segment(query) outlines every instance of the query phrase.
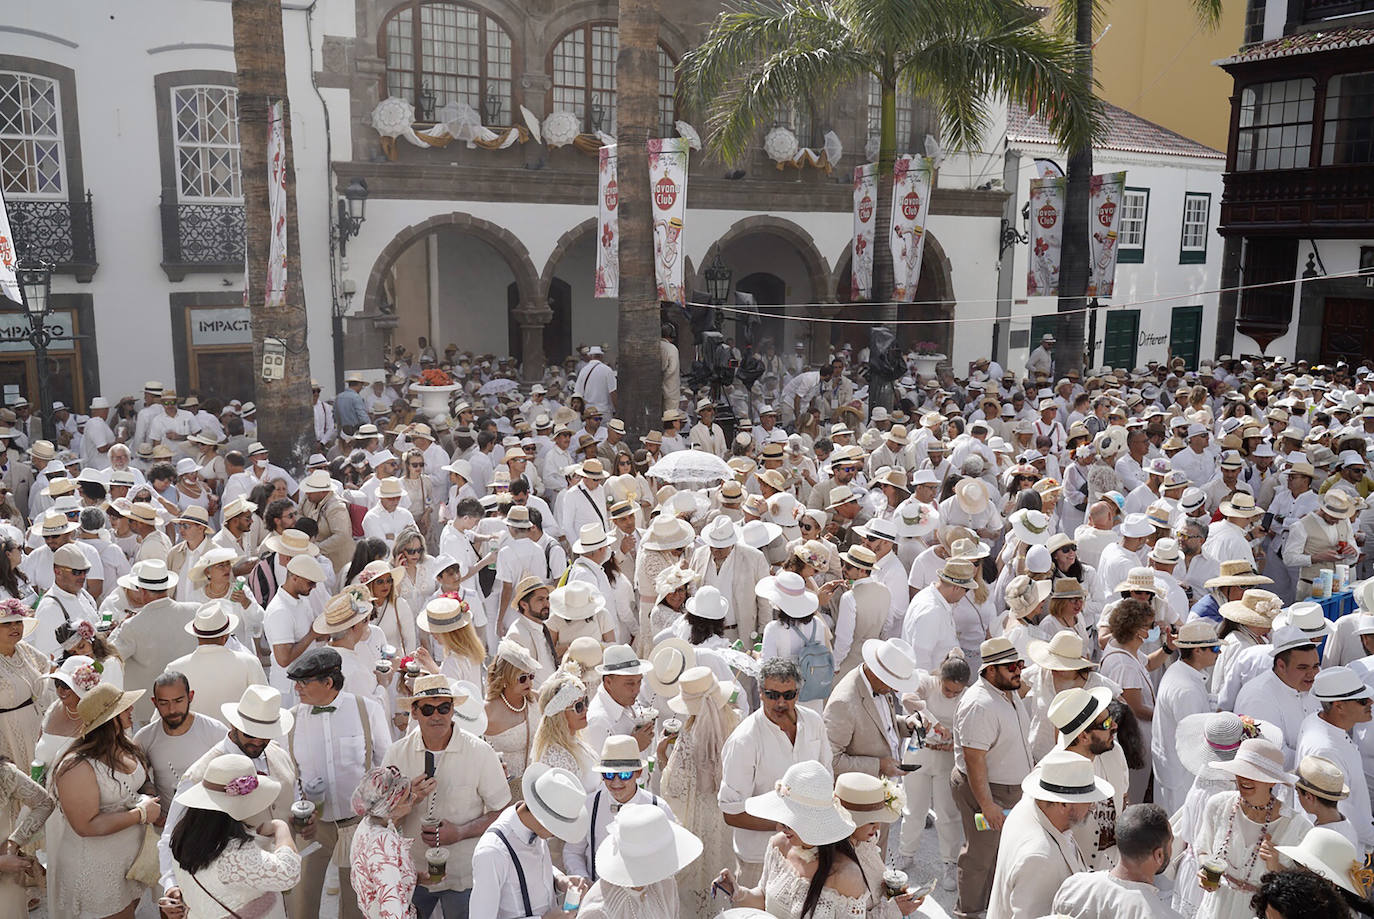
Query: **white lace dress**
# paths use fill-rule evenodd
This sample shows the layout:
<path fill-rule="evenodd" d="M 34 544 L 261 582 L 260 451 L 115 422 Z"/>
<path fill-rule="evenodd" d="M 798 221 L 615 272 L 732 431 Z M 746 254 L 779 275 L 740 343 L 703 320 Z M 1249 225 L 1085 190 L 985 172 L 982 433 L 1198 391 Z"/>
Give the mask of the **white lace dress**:
<path fill-rule="evenodd" d="M 140 896 L 144 887 L 124 877 L 139 854 L 146 828 L 136 824 L 110 835 L 81 837 L 71 827 L 60 805 L 49 821 L 45 847 L 50 856 L 47 885 L 50 915 L 67 919 L 84 919 L 109 916 L 119 912 Z M 121 773 L 102 763 L 87 760 L 94 772 L 99 793 L 99 812 L 104 813 L 130 809 L 137 801 L 148 776 L 141 763 L 129 774 Z"/>
<path fill-rule="evenodd" d="M 505 767 L 514 804 L 522 799 L 522 776 L 527 767 L 531 744 L 538 724 L 537 705 L 531 702 L 526 704 L 524 718 L 514 726 L 498 733 L 484 735 L 484 738 L 501 757 Z"/>
<path fill-rule="evenodd" d="M 192 876 L 178 865 L 175 870 L 176 879 L 190 916 L 223 916 L 227 908 L 248 919 L 287 919 L 281 892 L 294 887 L 300 879 L 301 861 L 297 853 L 284 845 L 268 852 L 252 841 L 235 841 L 229 843 L 216 861 Z"/>
<path fill-rule="evenodd" d="M 777 919 L 801 919 L 802 912 L 810 879 L 800 875 L 775 845 L 770 844 L 766 850 L 761 879 L 765 895 L 765 910 Z M 846 897 L 829 887 L 824 887 L 810 919 L 867 919 L 870 899 L 867 893 L 860 899 Z"/>
<path fill-rule="evenodd" d="M 677 874 L 681 919 L 713 919 L 720 911 L 719 901 L 713 899 L 710 885 L 721 867 L 732 864 L 733 856 L 733 831 L 724 821 L 713 786 L 703 776 L 690 723 L 681 733 L 671 752 L 663 774 L 661 792 L 681 824 L 703 842 L 703 855 Z"/>

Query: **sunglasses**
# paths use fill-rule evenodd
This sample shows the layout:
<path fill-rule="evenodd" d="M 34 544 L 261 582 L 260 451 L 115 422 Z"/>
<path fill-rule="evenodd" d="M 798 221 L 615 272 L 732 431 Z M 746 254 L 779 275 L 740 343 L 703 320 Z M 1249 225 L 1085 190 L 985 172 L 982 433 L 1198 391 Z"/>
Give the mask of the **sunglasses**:
<path fill-rule="evenodd" d="M 1113 718 L 1108 716 L 1100 722 L 1093 725 L 1089 730 L 1102 731 L 1110 731 L 1116 728 L 1117 724 Z"/>
<path fill-rule="evenodd" d="M 436 714 L 445 715 L 451 713 L 453 706 L 453 702 L 443 702 L 445 703 L 433 704 L 423 703 L 418 705 L 418 709 L 423 716 L 430 717 Z"/>
<path fill-rule="evenodd" d="M 409 548 L 402 550 L 402 554 L 412 556 L 422 556 L 424 551 L 422 548 L 415 547 L 417 548 Z"/>
<path fill-rule="evenodd" d="M 1077 548 L 1077 544 L 1068 544 L 1057 549 L 1056 552 L 1076 552 Z"/>
<path fill-rule="evenodd" d="M 571 707 L 574 712 L 578 714 L 581 714 L 585 712 L 588 706 L 588 700 L 584 698 L 575 702 Z"/>
<path fill-rule="evenodd" d="M 423 463 L 412 463 L 407 464 L 409 468 L 416 469 L 421 469 L 425 467 Z"/>
<path fill-rule="evenodd" d="M 782 691 L 765 689 L 762 694 L 768 699 L 773 701 L 782 700 L 792 701 L 796 699 L 798 695 L 798 690 L 794 689 Z"/>
<path fill-rule="evenodd" d="M 996 665 L 1013 673 L 1020 673 L 1024 668 L 1025 664 L 1021 661 L 1014 661 L 1008 663 Z"/>
<path fill-rule="evenodd" d="M 527 673 L 522 673 L 517 678 L 517 683 L 524 684 L 533 681 L 533 674 Z"/>
<path fill-rule="evenodd" d="M 603 779 L 607 781 L 616 780 L 627 781 L 633 778 L 636 773 L 633 771 L 620 771 L 616 772 L 605 772 L 601 773 Z"/>

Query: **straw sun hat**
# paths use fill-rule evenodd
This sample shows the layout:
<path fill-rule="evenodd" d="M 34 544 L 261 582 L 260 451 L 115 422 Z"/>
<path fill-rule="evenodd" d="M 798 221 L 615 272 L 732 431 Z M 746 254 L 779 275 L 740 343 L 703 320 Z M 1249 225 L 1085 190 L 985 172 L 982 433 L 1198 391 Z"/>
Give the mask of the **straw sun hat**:
<path fill-rule="evenodd" d="M 809 846 L 818 846 L 836 842 L 850 836 L 856 828 L 854 823 L 836 802 L 833 780 L 826 768 L 816 761 L 803 761 L 789 767 L 772 791 L 748 798 L 744 806 L 747 813 L 758 818 L 775 821 L 787 827 Z"/>

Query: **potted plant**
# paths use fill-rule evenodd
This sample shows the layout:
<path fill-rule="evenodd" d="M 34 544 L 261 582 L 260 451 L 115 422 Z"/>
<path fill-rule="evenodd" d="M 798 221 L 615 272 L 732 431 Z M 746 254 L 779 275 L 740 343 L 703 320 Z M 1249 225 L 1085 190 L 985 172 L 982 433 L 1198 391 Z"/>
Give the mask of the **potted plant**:
<path fill-rule="evenodd" d="M 425 370 L 420 374 L 419 381 L 410 387 L 410 392 L 416 395 L 419 401 L 419 412 L 432 420 L 438 420 L 448 415 L 449 395 L 460 387 L 447 371 L 432 368 Z"/>
<path fill-rule="evenodd" d="M 917 373 L 924 378 L 931 378 L 935 377 L 939 362 L 947 359 L 947 355 L 939 351 L 939 345 L 932 341 L 916 342 L 913 348 L 915 355 L 914 359 Z"/>

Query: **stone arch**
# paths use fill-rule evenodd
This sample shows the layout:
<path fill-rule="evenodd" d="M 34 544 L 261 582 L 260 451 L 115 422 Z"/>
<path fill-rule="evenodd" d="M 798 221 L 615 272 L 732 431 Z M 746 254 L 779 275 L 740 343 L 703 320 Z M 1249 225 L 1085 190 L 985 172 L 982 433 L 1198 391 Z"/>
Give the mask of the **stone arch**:
<path fill-rule="evenodd" d="M 377 256 L 367 282 L 363 305 L 365 313 L 374 314 L 380 312 L 382 293 L 386 276 L 399 256 L 414 243 L 442 228 L 451 228 L 477 237 L 501 254 L 513 275 L 519 292 L 521 303 L 542 304 L 540 280 L 527 249 L 521 241 L 508 230 L 496 224 L 463 212 L 455 212 L 434 216 L 400 230 Z"/>
<path fill-rule="evenodd" d="M 812 300 L 830 300 L 834 292 L 830 272 L 825 258 L 819 251 L 810 233 L 792 221 L 772 215 L 764 214 L 743 218 L 731 226 L 707 251 L 701 262 L 701 266 L 709 266 L 719 252 L 723 251 L 732 243 L 746 236 L 760 234 L 771 235 L 782 240 L 794 248 L 806 267 L 812 290 Z M 699 276 L 695 275 L 697 289 L 706 289 L 704 274 Z"/>
<path fill-rule="evenodd" d="M 929 268 L 932 273 L 932 280 L 940 292 L 938 299 L 948 301 L 957 300 L 953 286 L 952 264 L 946 252 L 936 235 L 927 228 L 925 235 L 925 247 L 922 259 L 922 274 Z M 852 257 L 852 243 L 848 243 L 834 262 L 835 267 L 829 282 L 829 290 L 836 299 L 841 299 L 839 295 L 841 283 L 847 280 L 847 275 Z M 953 302 L 946 307 L 953 313 Z"/>
<path fill-rule="evenodd" d="M 547 300 L 552 282 L 560 262 L 570 249 L 579 243 L 589 234 L 595 235 L 598 224 L 598 218 L 590 217 L 571 228 L 561 235 L 547 260 L 539 281 L 540 302 Z"/>
<path fill-rule="evenodd" d="M 920 283 L 918 287 L 918 299 L 946 301 L 940 305 L 911 307 L 912 312 L 904 315 L 899 312 L 899 318 L 944 320 L 940 325 L 897 325 L 897 340 L 904 346 L 922 340 L 934 340 L 947 354 L 952 352 L 954 334 L 952 321 L 955 315 L 955 294 L 952 278 L 952 266 L 946 250 L 935 235 L 927 228 Z M 837 258 L 830 282 L 830 291 L 838 302 L 849 304 L 849 271 L 853 247 L 847 246 Z M 832 344 L 846 341 L 858 347 L 866 338 L 866 332 L 854 326 L 839 325 L 832 328 Z M 859 304 L 845 307 L 846 312 L 865 322 L 879 320 L 877 308 Z"/>

